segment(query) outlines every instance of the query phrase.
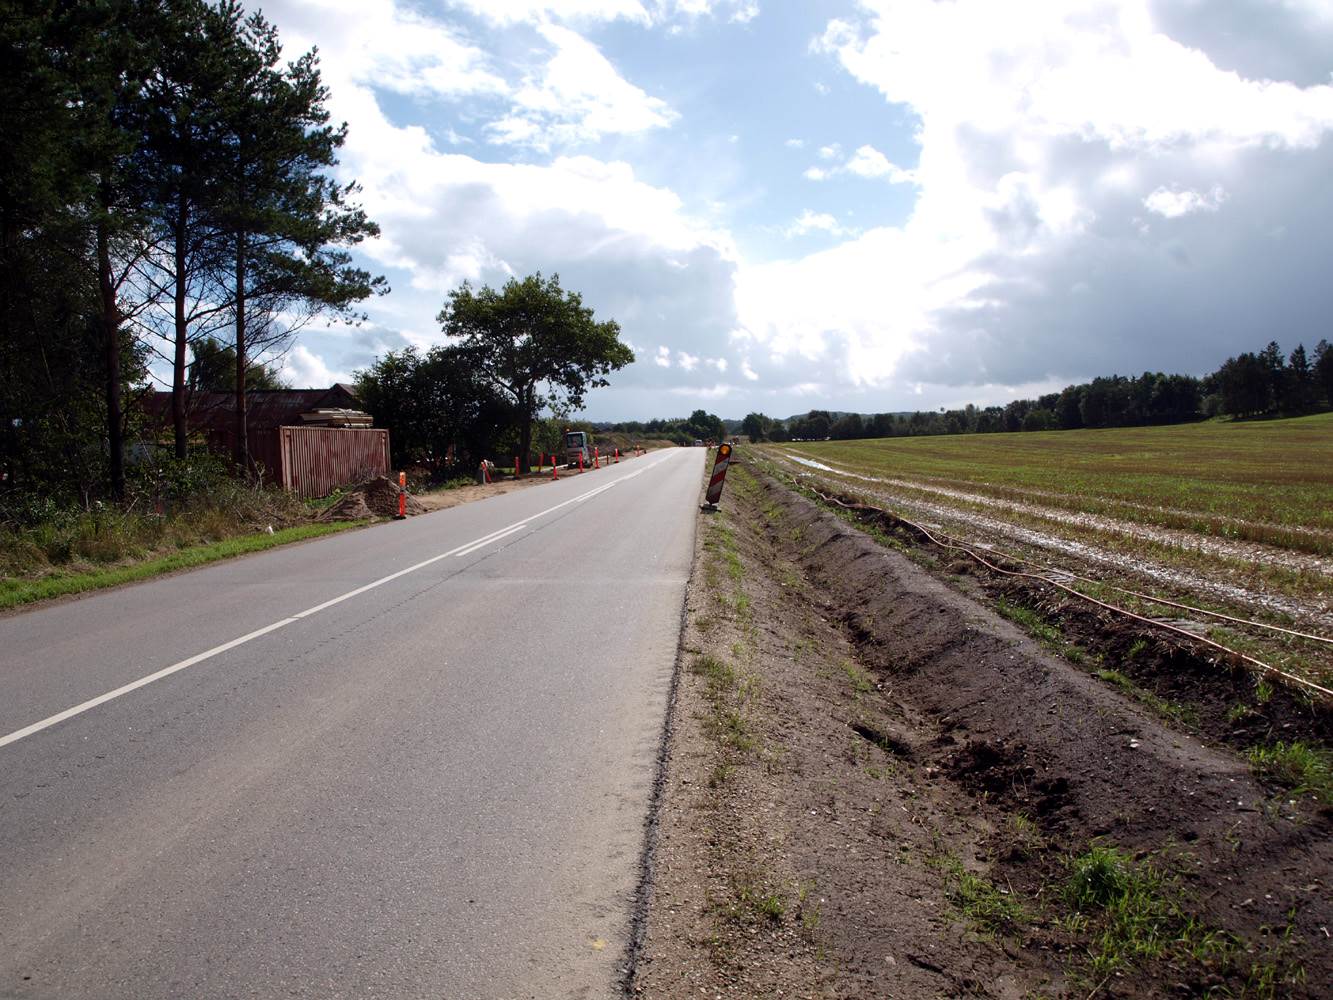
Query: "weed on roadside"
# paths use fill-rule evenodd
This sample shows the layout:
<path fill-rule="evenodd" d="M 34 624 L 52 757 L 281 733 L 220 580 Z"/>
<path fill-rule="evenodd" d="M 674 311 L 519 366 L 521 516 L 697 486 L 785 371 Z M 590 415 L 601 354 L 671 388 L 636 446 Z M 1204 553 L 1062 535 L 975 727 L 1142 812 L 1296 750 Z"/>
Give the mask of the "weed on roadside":
<path fill-rule="evenodd" d="M 1189 727 L 1197 727 L 1199 721 L 1198 710 L 1193 706 L 1185 705 L 1164 699 L 1137 685 L 1128 677 L 1119 671 L 1111 669 L 1098 669 L 1093 673 L 1100 679 L 1113 685 L 1140 702 L 1148 706 L 1164 718 Z"/>
<path fill-rule="evenodd" d="M 1288 788 L 1295 794 L 1312 793 L 1323 805 L 1333 804 L 1333 756 L 1328 751 L 1318 749 L 1300 741 L 1279 742 L 1267 747 L 1256 746 L 1249 749 L 1246 754 L 1253 771 L 1260 777 L 1274 781 Z"/>
<path fill-rule="evenodd" d="M 934 863 L 945 872 L 950 900 L 978 931 L 984 934 L 997 934 L 1011 931 L 1028 920 L 1028 916 L 1023 906 L 1010 890 L 1000 888 L 983 876 L 965 869 L 960 860 L 948 854 L 937 857 Z"/>
<path fill-rule="evenodd" d="M 842 659 L 839 664 L 851 684 L 853 691 L 858 695 L 867 694 L 875 691 L 875 684 L 860 666 L 848 659 Z"/>
<path fill-rule="evenodd" d="M 1043 620 L 1039 614 L 1027 608 L 1013 604 L 1001 598 L 996 601 L 996 609 L 1002 616 L 1019 625 L 1039 639 L 1049 644 L 1059 644 L 1062 639 L 1060 631 Z"/>

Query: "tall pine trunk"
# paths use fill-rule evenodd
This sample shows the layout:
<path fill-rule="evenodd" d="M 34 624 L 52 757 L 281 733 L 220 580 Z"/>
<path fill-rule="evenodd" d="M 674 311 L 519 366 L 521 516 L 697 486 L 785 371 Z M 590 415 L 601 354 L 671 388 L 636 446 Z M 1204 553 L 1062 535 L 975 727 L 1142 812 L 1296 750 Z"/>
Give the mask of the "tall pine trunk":
<path fill-rule="evenodd" d="M 241 230 L 237 235 L 235 269 L 235 342 L 236 364 L 236 428 L 235 461 L 244 474 L 248 474 L 251 467 L 248 440 L 246 388 L 246 260 L 247 247 L 245 231 Z"/>
<path fill-rule="evenodd" d="M 110 255 L 108 224 L 102 219 L 96 226 L 96 245 L 105 373 L 106 416 L 109 450 L 109 474 L 112 497 L 118 501 L 124 499 L 125 489 L 124 455 L 121 395 L 120 317 Z"/>
<path fill-rule="evenodd" d="M 177 212 L 174 222 L 174 285 L 173 294 L 174 316 L 174 347 L 172 397 L 172 418 L 174 433 L 174 454 L 177 459 L 187 458 L 188 442 L 188 431 L 186 409 L 186 356 L 188 340 L 187 307 L 186 301 L 188 286 L 186 269 L 187 265 L 189 229 L 187 197 L 182 191 L 178 196 Z"/>

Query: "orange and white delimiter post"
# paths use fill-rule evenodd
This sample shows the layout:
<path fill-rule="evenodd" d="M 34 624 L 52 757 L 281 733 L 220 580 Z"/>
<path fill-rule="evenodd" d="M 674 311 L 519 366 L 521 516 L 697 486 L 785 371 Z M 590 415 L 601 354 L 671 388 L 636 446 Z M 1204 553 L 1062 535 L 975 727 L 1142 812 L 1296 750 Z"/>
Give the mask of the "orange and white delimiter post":
<path fill-rule="evenodd" d="M 706 503 L 710 506 L 716 506 L 720 498 L 726 473 L 732 452 L 732 445 L 723 442 L 719 447 L 706 495 Z"/>

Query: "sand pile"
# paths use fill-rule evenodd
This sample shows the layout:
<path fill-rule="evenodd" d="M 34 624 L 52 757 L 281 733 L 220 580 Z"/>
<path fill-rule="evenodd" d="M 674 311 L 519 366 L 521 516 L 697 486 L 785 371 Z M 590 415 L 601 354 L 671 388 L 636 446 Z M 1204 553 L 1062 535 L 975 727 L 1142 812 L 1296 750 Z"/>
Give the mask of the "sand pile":
<path fill-rule="evenodd" d="M 398 486 L 385 477 L 378 477 L 347 488 L 343 496 L 320 516 L 320 520 L 357 520 L 376 517 L 392 517 L 398 513 Z M 423 513 L 426 509 L 410 493 L 406 500 L 406 514 L 411 515 Z"/>

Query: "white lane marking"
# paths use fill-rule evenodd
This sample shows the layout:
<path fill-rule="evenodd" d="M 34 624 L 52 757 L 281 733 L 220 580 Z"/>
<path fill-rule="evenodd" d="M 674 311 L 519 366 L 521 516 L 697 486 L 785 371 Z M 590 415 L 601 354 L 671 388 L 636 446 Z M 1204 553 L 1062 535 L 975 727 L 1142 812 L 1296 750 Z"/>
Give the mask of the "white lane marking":
<path fill-rule="evenodd" d="M 463 557 L 487 545 L 504 538 L 526 527 L 528 523 L 524 522 L 513 526 L 488 538 L 475 543 L 454 553 L 455 557 Z"/>
<path fill-rule="evenodd" d="M 297 621 L 295 616 L 281 620 L 186 659 L 139 679 L 0 738 L 0 747 L 19 740 L 170 675 Z"/>
<path fill-rule="evenodd" d="M 334 598 L 183 660 L 4 736 L 0 737 L 0 747 L 4 747 L 117 698 L 347 600 L 360 595 L 451 556 L 463 556 L 522 529 L 531 521 L 573 504 L 579 503 L 640 475 L 667 460 L 663 457 L 646 466 L 578 496 L 562 502 L 503 528 L 347 592 Z"/>

